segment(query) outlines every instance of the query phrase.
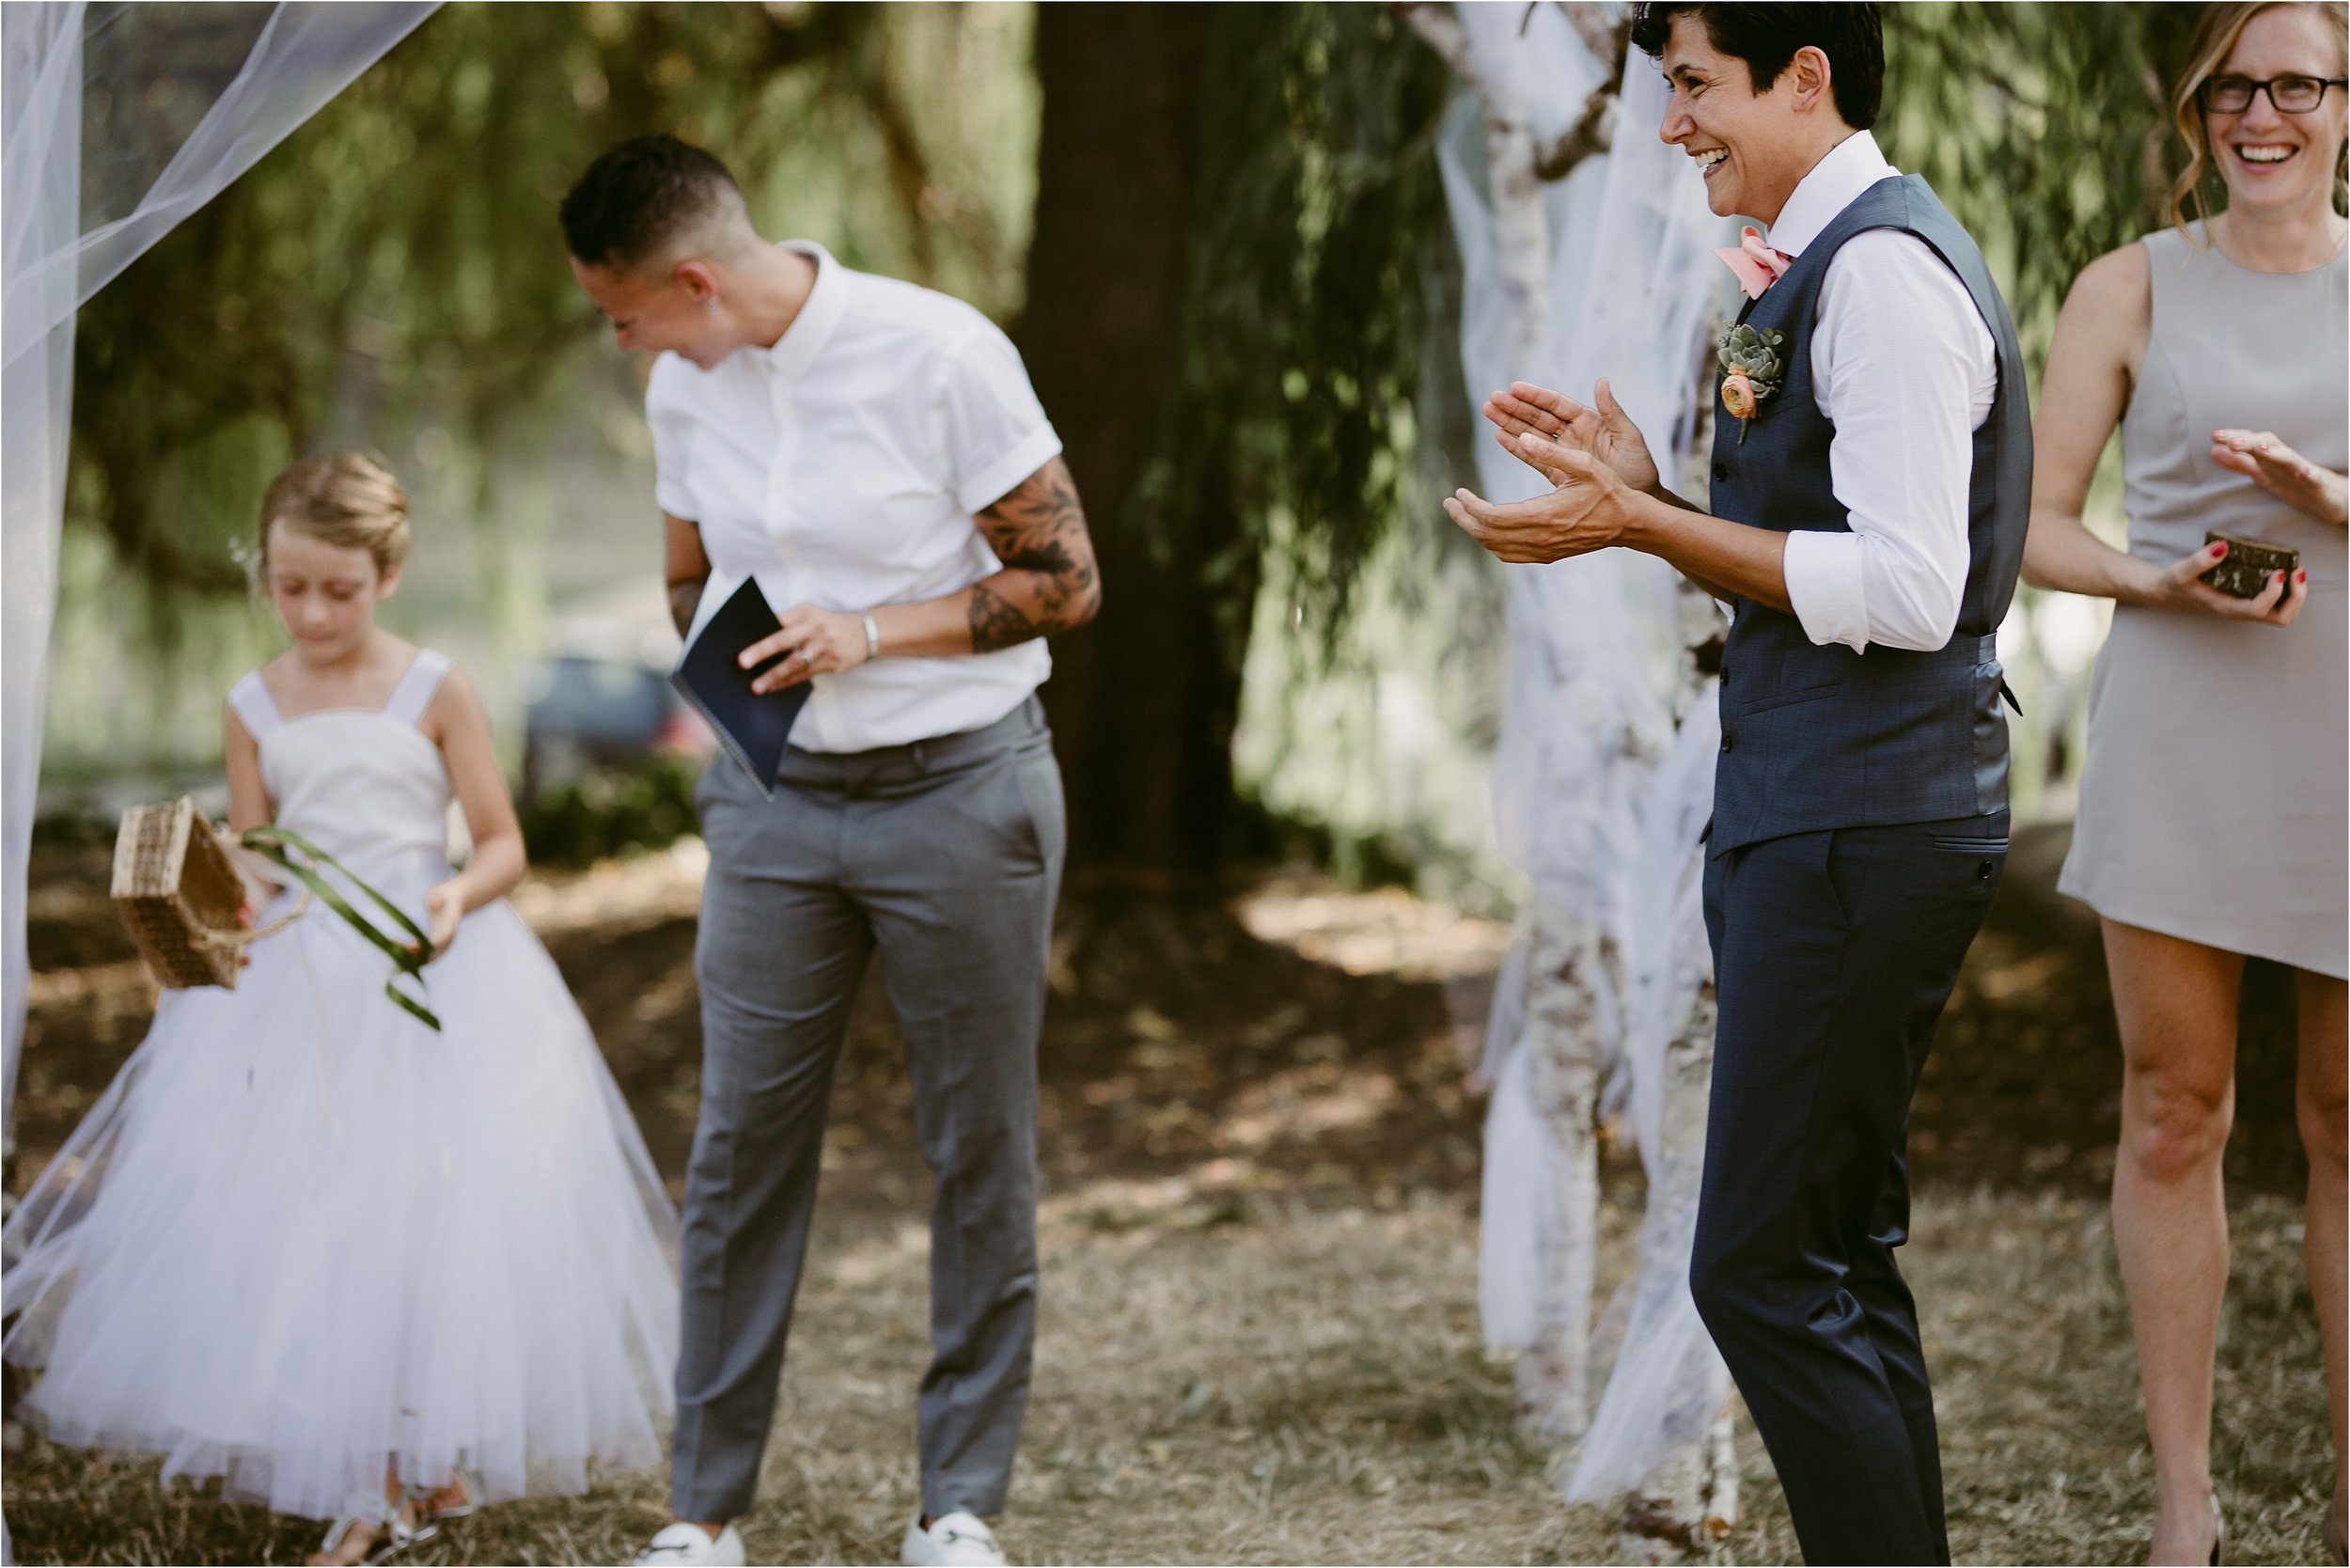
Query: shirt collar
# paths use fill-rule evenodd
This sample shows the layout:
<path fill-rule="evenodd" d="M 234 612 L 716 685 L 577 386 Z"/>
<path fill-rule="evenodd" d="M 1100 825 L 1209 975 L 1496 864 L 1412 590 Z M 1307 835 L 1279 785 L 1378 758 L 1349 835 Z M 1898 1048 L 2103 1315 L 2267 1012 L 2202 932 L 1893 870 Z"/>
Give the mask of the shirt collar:
<path fill-rule="evenodd" d="M 1789 257 L 1799 256 L 1837 215 L 1872 186 L 1900 173 L 1884 156 L 1871 131 L 1860 129 L 1832 149 L 1806 174 L 1789 196 L 1776 223 L 1770 226 L 1766 243 Z"/>
<path fill-rule="evenodd" d="M 770 373 L 796 380 L 804 376 L 832 337 L 845 310 L 849 284 L 842 268 L 821 244 L 811 241 L 791 240 L 780 243 L 780 247 L 806 256 L 816 267 L 816 278 L 811 290 L 784 334 L 772 347 L 753 351 L 763 357 Z"/>

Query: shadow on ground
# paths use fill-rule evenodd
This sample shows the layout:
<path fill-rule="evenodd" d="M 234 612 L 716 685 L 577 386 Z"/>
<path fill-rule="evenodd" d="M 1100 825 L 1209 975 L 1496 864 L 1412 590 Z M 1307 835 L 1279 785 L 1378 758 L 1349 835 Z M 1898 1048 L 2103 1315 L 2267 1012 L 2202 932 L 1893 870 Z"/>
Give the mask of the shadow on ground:
<path fill-rule="evenodd" d="M 1105 1178 L 1199 1177 L 1235 1190 L 1300 1191 L 1388 1207 L 1412 1195 L 1473 1191 L 1478 1167 L 1478 1116 L 1461 1065 L 1477 1040 L 1507 931 L 1387 889 L 1352 893 L 1310 876 L 1269 876 L 1225 903 L 1074 891 L 1064 904 L 1040 1063 L 1042 1150 L 1048 1189 Z M 2093 918 L 2052 891 L 2062 827 L 2026 830 L 1988 926 L 1971 952 L 1913 1107 L 1913 1164 L 1921 1184 L 2100 1193 L 2109 1180 L 2120 1082 L 2118 1046 Z M 692 955 L 698 870 L 690 848 L 592 873 L 539 880 L 516 897 L 572 984 L 666 1178 L 681 1177 L 697 1105 L 699 1032 Z M 106 858 L 100 849 L 42 847 L 27 908 L 35 981 L 16 1115 L 23 1184 L 54 1149 L 144 1034 L 152 996 L 103 893 Z M 926 1184 L 911 1138 L 910 1093 L 875 965 L 855 1010 L 838 1076 L 826 1161 L 827 1206 L 902 1212 Z M 2231 1190 L 2297 1197 L 2307 1179 L 2293 1116 L 2293 997 L 2289 971 L 2255 962 L 2247 977 Z"/>
<path fill-rule="evenodd" d="M 1544 1452 L 1516 1427 L 1507 1369 L 1482 1355 L 1474 1308 L 1480 1103 L 1464 1079 L 1508 932 L 1386 889 L 1361 893 L 1301 875 L 1261 877 L 1229 901 L 1185 903 L 1078 887 L 1063 910 L 1040 1067 L 1046 1293 L 1035 1401 L 1007 1536 L 1015 1553 L 1044 1560 L 1605 1561 L 1617 1548 L 1607 1514 L 1559 1504 Z M 1917 1103 L 1915 1161 L 1923 1191 L 1910 1262 L 1937 1372 L 1955 1544 L 1962 1560 L 2121 1560 L 2143 1554 L 2150 1487 L 2128 1336 L 2099 1196 L 2108 1175 L 2120 1071 L 2093 925 L 2050 892 L 2060 839 L 2021 840 L 2009 884 L 1968 963 Z M 752 1542 L 767 1560 L 886 1560 L 913 1493 L 910 1404 L 924 1349 L 924 1178 L 892 1027 L 874 976 L 856 1008 L 838 1079 L 815 1254 Z M 2311 1309 L 2299 1275 L 2289 986 L 2256 972 L 2247 994 L 2237 1132 L 2229 1155 L 2239 1255 L 2221 1369 L 2221 1469 L 2236 1560 L 2305 1560 L 2315 1548 L 2326 1427 Z M 691 846 L 580 875 L 538 879 L 515 899 L 561 964 L 673 1188 L 689 1148 L 699 1079 L 692 924 L 700 868 Z M 141 1037 L 152 998 L 103 899 L 103 854 L 44 845 L 29 906 L 36 979 L 17 1115 L 22 1188 Z M 7 1466 L 7 1511 L 23 1561 L 294 1561 L 315 1529 L 152 1483 L 153 1464 L 95 1459 L 22 1437 Z M 658 1476 L 612 1477 L 591 1496 L 493 1509 L 416 1560 L 619 1561 L 664 1514 Z M 1791 1560 L 1794 1550 L 1764 1457 L 1747 1430 L 1747 1513 L 1723 1560 Z M 1602 1289 L 1629 1270 L 1638 1168 L 1619 1150 L 1608 1160 Z"/>

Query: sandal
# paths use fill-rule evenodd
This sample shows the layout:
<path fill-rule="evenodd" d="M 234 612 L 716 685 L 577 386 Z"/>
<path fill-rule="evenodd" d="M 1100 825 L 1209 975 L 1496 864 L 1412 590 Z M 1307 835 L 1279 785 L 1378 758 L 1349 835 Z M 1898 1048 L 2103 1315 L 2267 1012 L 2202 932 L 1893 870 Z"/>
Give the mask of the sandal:
<path fill-rule="evenodd" d="M 415 1491 L 406 1490 L 397 1505 L 377 1494 L 354 1494 L 346 1500 L 344 1513 L 333 1522 L 316 1556 L 331 1559 L 355 1527 L 367 1526 L 381 1531 L 382 1542 L 358 1562 L 371 1568 L 439 1534 L 437 1523 L 415 1523 Z"/>
<path fill-rule="evenodd" d="M 478 1491 L 472 1476 L 461 1466 L 453 1466 L 449 1480 L 446 1484 L 428 1493 L 419 1489 L 415 1495 L 424 1501 L 431 1522 L 449 1521 L 472 1516 L 479 1511 Z M 462 1500 L 448 1507 L 431 1507 L 431 1499 L 453 1488 L 459 1493 Z"/>

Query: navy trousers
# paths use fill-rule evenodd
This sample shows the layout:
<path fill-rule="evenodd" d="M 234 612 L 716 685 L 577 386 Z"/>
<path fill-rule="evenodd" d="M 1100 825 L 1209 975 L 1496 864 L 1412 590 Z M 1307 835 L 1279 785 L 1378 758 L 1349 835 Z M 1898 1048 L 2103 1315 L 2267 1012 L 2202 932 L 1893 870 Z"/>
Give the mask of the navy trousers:
<path fill-rule="evenodd" d="M 1712 855 L 1705 869 L 1705 912 L 1716 962 L 1719 1011 L 1701 1198 L 1691 1264 L 1692 1294 L 1771 1453 L 1807 1563 L 1949 1563 L 1935 1422 L 1914 1302 L 1894 1259 L 1908 1225 L 1908 1105 L 1939 1015 L 2005 866 L 2005 814 L 1946 822 L 1839 829 L 1778 837 Z"/>

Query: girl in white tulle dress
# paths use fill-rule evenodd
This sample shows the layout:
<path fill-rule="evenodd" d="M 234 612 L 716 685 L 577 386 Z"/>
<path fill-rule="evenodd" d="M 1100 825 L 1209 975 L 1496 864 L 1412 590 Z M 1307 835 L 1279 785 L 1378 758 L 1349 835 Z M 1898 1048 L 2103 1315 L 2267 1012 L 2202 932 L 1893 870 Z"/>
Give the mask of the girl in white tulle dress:
<path fill-rule="evenodd" d="M 6 1225 L 7 1359 L 45 1369 L 21 1413 L 53 1441 L 166 1455 L 164 1476 L 221 1477 L 224 1496 L 337 1523 L 314 1563 L 376 1560 L 477 1505 L 529 1493 L 583 1491 L 590 1469 L 655 1462 L 677 1334 L 673 1215 L 587 1025 L 546 952 L 502 897 L 525 869 L 520 835 L 478 699 L 447 660 L 375 627 L 374 606 L 396 584 L 407 540 L 400 486 L 367 460 L 339 456 L 298 463 L 273 486 L 263 510 L 263 571 L 295 647 L 233 688 L 225 725 L 233 828 L 273 821 L 312 841 L 428 928 L 436 954 L 421 974 L 438 1032 L 385 996 L 386 956 L 316 899 L 285 930 L 254 942 L 237 988 L 164 992 L 149 1036 Z M 445 839 L 451 795 L 462 806 L 475 848 L 462 873 L 451 871 Z M 290 893 L 257 914 L 264 926 L 296 906 Z"/>

